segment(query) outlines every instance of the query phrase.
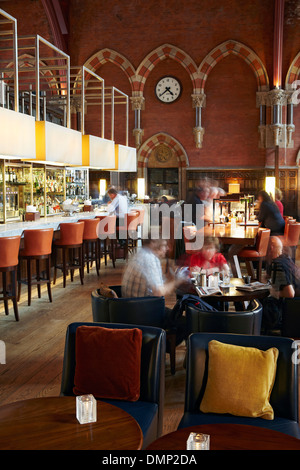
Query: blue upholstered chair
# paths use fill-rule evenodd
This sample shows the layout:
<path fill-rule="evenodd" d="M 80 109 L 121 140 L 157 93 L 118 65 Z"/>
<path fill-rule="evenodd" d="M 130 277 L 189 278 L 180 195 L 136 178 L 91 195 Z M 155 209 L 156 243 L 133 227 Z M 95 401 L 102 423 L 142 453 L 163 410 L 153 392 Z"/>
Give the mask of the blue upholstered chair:
<path fill-rule="evenodd" d="M 203 333 L 195 333 L 190 336 L 188 340 L 186 387 L 185 394 L 185 405 L 184 414 L 178 428 L 215 423 L 231 423 L 257 426 L 271 429 L 288 434 L 300 439 L 298 412 L 298 366 L 292 360 L 292 356 L 295 351 L 292 339 L 272 336 L 257 336 L 229 334 Z M 208 345 L 211 340 L 215 340 L 229 344 L 252 347 L 265 350 L 275 346 L 279 351 L 275 383 L 273 387 L 270 399 L 270 403 L 274 411 L 274 420 L 268 420 L 260 418 L 241 417 L 224 414 L 204 413 L 198 410 L 204 393 L 207 380 Z"/>
<path fill-rule="evenodd" d="M 76 333 L 77 328 L 82 325 L 120 329 L 129 328 L 138 328 L 142 330 L 141 374 L 140 389 L 140 397 L 138 401 L 134 402 L 115 400 L 102 400 L 117 406 L 129 413 L 139 424 L 143 433 L 143 448 L 146 448 L 149 444 L 160 436 L 162 432 L 165 380 L 165 349 L 166 345 L 165 332 L 161 329 L 136 325 L 124 325 L 99 323 L 77 322 L 69 325 L 66 334 L 63 367 L 61 385 L 61 396 L 74 396 L 73 392 L 75 369 L 75 355 Z"/>
<path fill-rule="evenodd" d="M 164 329 L 165 325 L 165 301 L 164 297 L 146 297 L 122 298 L 121 286 L 117 286 L 108 286 L 117 293 L 118 298 L 108 298 L 101 295 L 99 289 L 94 290 L 91 295 L 93 321 L 98 322 L 134 324 L 157 327 Z M 174 376 L 176 368 L 176 331 L 168 329 L 166 339 L 167 351 L 170 355 L 171 372 Z"/>
<path fill-rule="evenodd" d="M 229 333 L 253 335 L 260 335 L 262 316 L 262 306 L 259 301 L 255 300 L 250 304 L 248 309 L 243 311 L 205 311 L 191 304 L 186 305 L 186 312 L 187 328 L 188 334 L 202 332 Z"/>

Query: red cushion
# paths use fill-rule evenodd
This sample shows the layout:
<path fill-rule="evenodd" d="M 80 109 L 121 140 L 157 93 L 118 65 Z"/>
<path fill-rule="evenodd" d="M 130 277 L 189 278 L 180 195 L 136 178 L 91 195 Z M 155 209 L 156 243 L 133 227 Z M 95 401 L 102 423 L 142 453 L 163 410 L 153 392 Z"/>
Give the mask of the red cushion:
<path fill-rule="evenodd" d="M 141 359 L 142 331 L 136 328 L 130 329 L 112 329 L 95 326 L 88 326 L 84 325 L 77 328 L 76 333 L 76 344 L 75 349 L 76 361 L 73 391 L 75 395 L 93 394 L 97 398 L 136 401 L 140 395 L 140 371 Z"/>

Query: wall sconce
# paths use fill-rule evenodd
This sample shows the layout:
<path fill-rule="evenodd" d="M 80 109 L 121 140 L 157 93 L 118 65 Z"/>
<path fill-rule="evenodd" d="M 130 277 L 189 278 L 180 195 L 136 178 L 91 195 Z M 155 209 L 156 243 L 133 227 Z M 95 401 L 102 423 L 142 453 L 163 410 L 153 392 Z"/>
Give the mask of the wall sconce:
<path fill-rule="evenodd" d="M 138 178 L 137 181 L 137 198 L 141 200 L 143 200 L 145 197 L 145 178 Z"/>
<path fill-rule="evenodd" d="M 228 192 L 231 194 L 240 193 L 240 184 L 238 183 L 229 183 L 228 188 Z"/>
<path fill-rule="evenodd" d="M 106 192 L 106 179 L 100 179 L 99 182 L 99 196 L 101 197 L 105 196 Z"/>
<path fill-rule="evenodd" d="M 276 178 L 274 177 L 266 177 L 265 180 L 265 190 L 268 194 L 272 196 L 272 197 L 275 202 L 275 194 L 276 182 Z"/>

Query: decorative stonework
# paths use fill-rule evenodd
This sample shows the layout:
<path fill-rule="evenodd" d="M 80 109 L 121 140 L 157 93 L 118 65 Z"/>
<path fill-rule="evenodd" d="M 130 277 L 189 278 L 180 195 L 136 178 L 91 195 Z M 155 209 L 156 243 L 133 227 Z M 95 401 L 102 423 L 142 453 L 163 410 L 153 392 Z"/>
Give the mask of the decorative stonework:
<path fill-rule="evenodd" d="M 281 89 L 272 89 L 274 90 L 270 90 L 267 95 L 267 102 L 269 106 L 273 106 L 277 105 L 281 106 L 285 106 L 287 101 L 287 96 L 285 90 Z"/>
<path fill-rule="evenodd" d="M 144 110 L 145 108 L 145 98 L 142 96 L 132 96 L 130 98 L 132 105 L 132 109 L 133 111 L 138 110 Z"/>
<path fill-rule="evenodd" d="M 161 144 L 156 148 L 155 153 L 155 157 L 157 161 L 161 163 L 165 163 L 169 161 L 171 159 L 172 155 L 172 150 L 168 146 L 164 144 Z"/>
<path fill-rule="evenodd" d="M 204 128 L 200 127 L 194 127 L 193 131 L 196 145 L 196 148 L 202 148 L 203 138 L 204 132 Z"/>
<path fill-rule="evenodd" d="M 204 92 L 202 92 L 198 94 L 192 94 L 192 102 L 193 108 L 201 107 L 201 108 L 206 106 L 206 96 Z"/>
<path fill-rule="evenodd" d="M 139 149 L 142 143 L 142 137 L 144 133 L 144 130 L 142 129 L 137 128 L 133 129 L 133 134 L 135 138 L 135 145 L 137 149 Z"/>

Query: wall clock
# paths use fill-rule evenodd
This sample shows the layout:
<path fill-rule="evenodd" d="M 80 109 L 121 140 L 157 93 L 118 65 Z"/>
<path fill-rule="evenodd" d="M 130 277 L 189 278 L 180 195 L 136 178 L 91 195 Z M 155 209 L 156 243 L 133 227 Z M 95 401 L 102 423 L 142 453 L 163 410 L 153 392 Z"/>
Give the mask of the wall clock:
<path fill-rule="evenodd" d="M 182 87 L 180 81 L 174 77 L 170 76 L 165 76 L 160 79 L 157 83 L 155 88 L 155 92 L 156 96 L 161 102 L 166 103 L 172 103 L 176 101 L 181 95 Z"/>

